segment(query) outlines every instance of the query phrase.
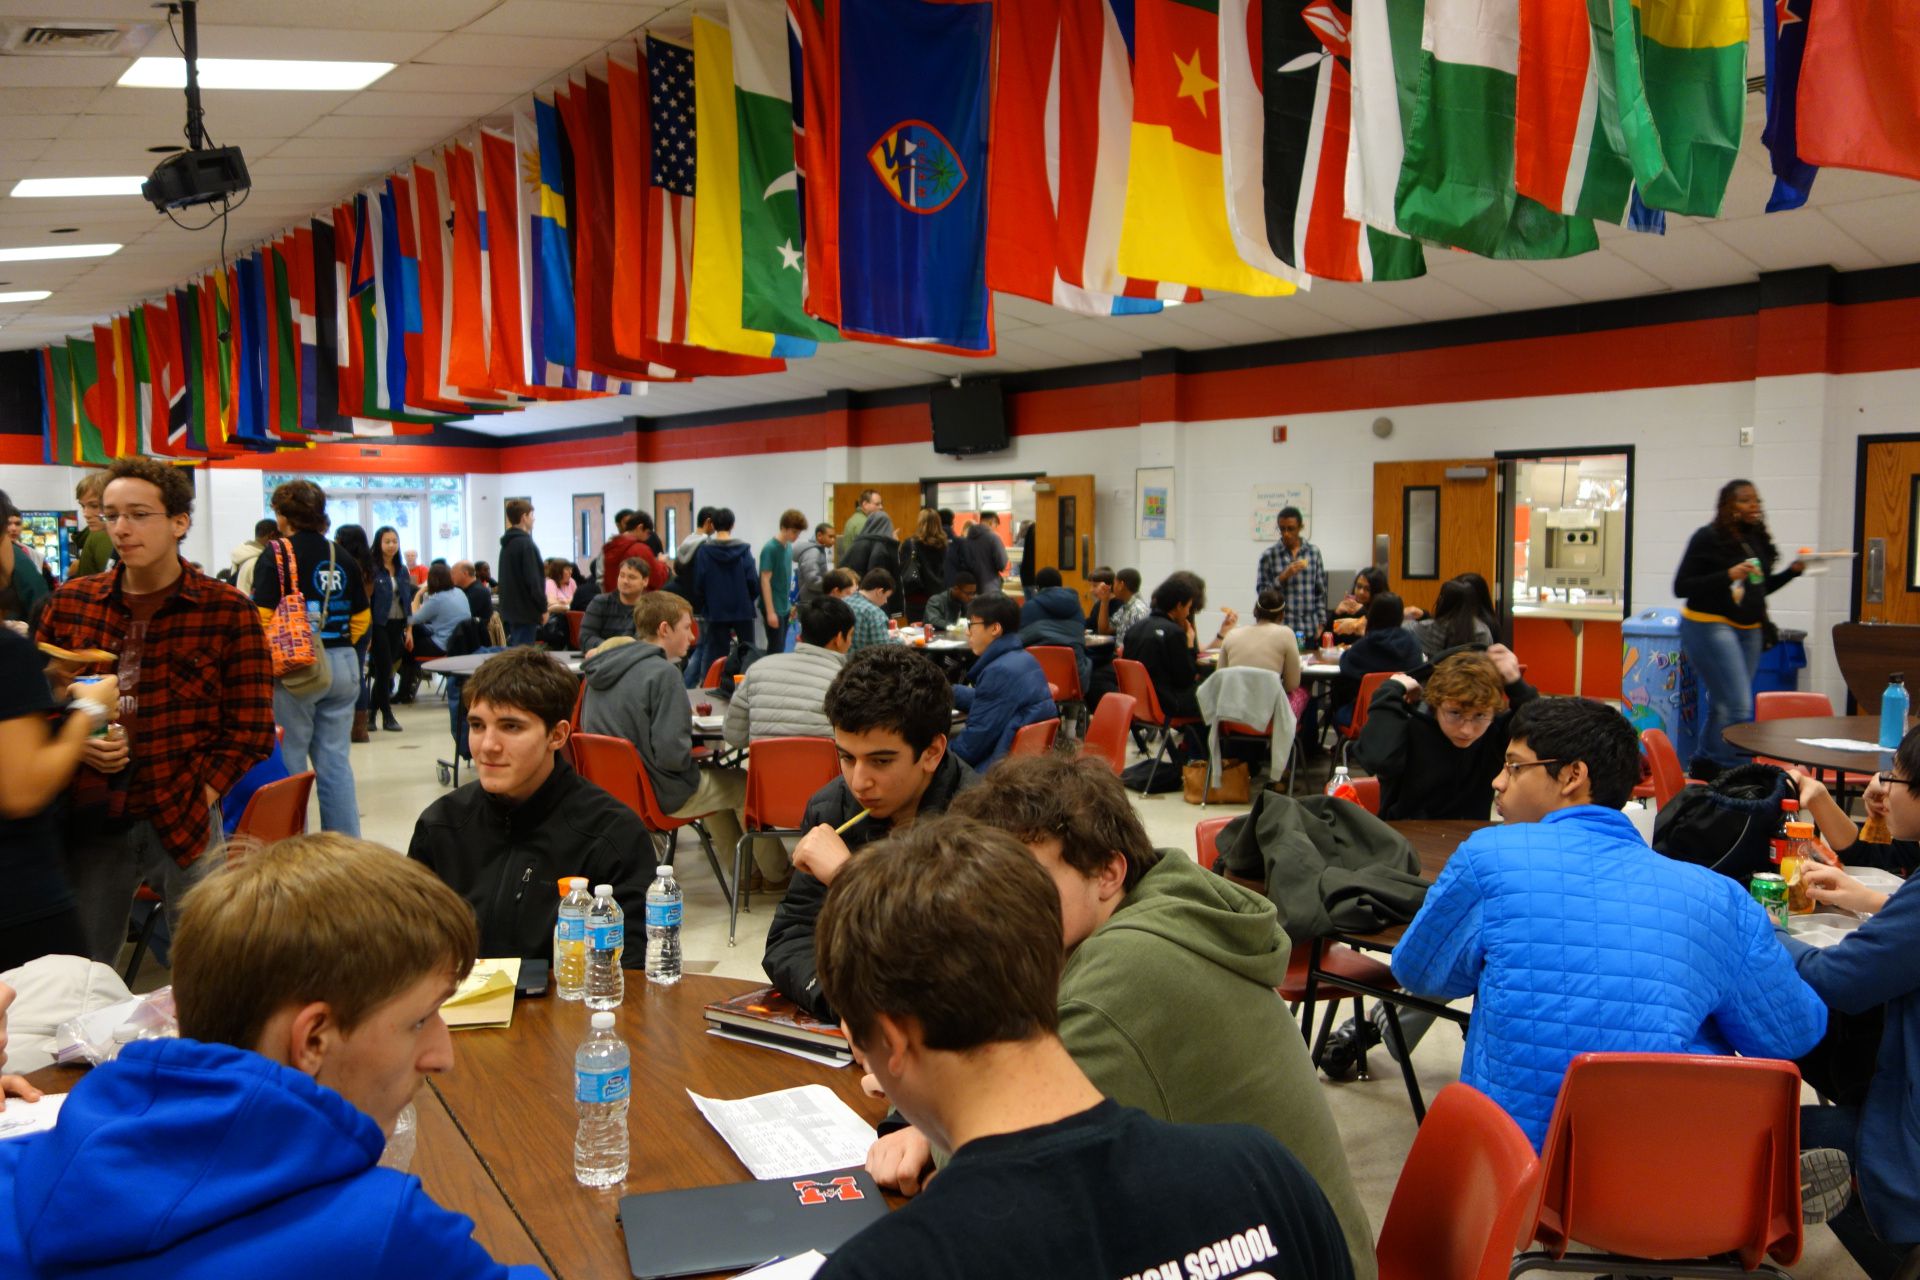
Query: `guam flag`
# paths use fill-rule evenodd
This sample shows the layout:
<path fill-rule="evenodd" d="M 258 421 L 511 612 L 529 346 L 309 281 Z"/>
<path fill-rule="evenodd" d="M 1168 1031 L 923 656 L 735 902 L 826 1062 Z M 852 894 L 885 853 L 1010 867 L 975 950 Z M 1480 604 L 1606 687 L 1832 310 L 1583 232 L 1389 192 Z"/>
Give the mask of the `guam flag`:
<path fill-rule="evenodd" d="M 990 3 L 935 3 L 928 0 L 839 0 L 840 59 L 839 214 L 842 333 L 984 355 L 993 352 L 991 297 L 986 282 L 989 79 L 993 11 Z"/>

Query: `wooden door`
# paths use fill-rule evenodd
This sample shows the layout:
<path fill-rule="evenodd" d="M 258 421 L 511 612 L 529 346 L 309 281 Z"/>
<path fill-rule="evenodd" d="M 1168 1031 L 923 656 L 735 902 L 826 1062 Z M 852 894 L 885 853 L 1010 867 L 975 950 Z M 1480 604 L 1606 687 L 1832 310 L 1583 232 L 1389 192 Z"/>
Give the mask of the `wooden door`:
<path fill-rule="evenodd" d="M 859 483 L 837 484 L 833 485 L 833 508 L 831 518 L 835 528 L 843 530 L 857 508 L 859 495 L 870 489 L 879 493 L 884 510 L 894 526 L 897 535 L 904 536 L 912 530 L 920 510 L 921 486 L 916 482 L 902 483 Z"/>
<path fill-rule="evenodd" d="M 1458 459 L 1374 464 L 1374 545 L 1368 558 L 1387 573 L 1390 588 L 1408 604 L 1431 612 L 1441 584 L 1462 572 L 1480 572 L 1491 584 L 1497 580 L 1498 507 L 1495 460 L 1489 459 Z"/>
<path fill-rule="evenodd" d="M 577 563 L 585 565 L 597 554 L 607 538 L 604 513 L 604 494 L 581 495 L 577 494 L 572 497 L 574 556 Z"/>
<path fill-rule="evenodd" d="M 1087 572 L 1098 563 L 1095 535 L 1095 478 L 1090 475 L 1042 477 L 1036 481 L 1035 569 L 1052 566 L 1061 572 L 1063 584 L 1081 595 L 1084 605 L 1088 600 Z"/>
<path fill-rule="evenodd" d="M 656 531 L 668 556 L 673 556 L 680 542 L 693 532 L 693 489 L 675 489 L 671 490 L 654 490 L 653 511 Z"/>
<path fill-rule="evenodd" d="M 1856 515 L 1858 534 L 1859 622 L 1920 624 L 1920 539 L 1915 538 L 1916 503 L 1920 503 L 1920 439 L 1905 441 L 1867 443 L 1860 486 L 1861 506 Z M 1782 548 L 1782 559 L 1789 558 L 1791 549 Z"/>

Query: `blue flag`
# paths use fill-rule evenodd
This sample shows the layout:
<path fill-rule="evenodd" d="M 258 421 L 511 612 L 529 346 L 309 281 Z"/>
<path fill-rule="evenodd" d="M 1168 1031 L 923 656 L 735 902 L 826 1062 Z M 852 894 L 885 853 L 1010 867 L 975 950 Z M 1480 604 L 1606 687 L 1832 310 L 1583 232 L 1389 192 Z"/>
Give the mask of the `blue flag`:
<path fill-rule="evenodd" d="M 986 285 L 988 90 L 993 11 L 991 3 L 931 3 L 926 0 L 841 0 L 840 233 L 842 331 L 974 352 L 992 352 L 991 296 Z"/>
<path fill-rule="evenodd" d="M 380 213 L 377 269 L 379 273 L 377 321 L 385 338 L 383 376 L 386 389 L 385 406 L 395 411 L 405 411 L 408 371 L 405 340 L 410 311 L 414 333 L 421 332 L 417 274 L 413 277 L 412 304 L 408 303 L 407 275 L 401 250 L 397 205 L 390 178 L 377 194 Z"/>
<path fill-rule="evenodd" d="M 1814 0 L 1769 0 L 1763 17 L 1766 76 L 1766 120 L 1762 137 L 1769 151 L 1775 184 L 1765 210 L 1771 212 L 1801 208 L 1809 198 L 1817 167 L 1801 161 L 1797 153 L 1797 97 L 1809 23 Z"/>
<path fill-rule="evenodd" d="M 536 172 L 529 177 L 534 188 L 530 216 L 534 295 L 530 300 L 530 324 L 538 330 L 529 338 L 548 363 L 571 371 L 576 363 L 573 280 L 569 240 L 565 150 L 563 128 L 559 113 L 553 103 L 536 96 L 532 102 L 536 140 Z"/>
<path fill-rule="evenodd" d="M 1664 235 L 1666 231 L 1666 214 L 1664 210 L 1652 209 L 1646 205 L 1641 197 L 1639 187 L 1636 183 L 1630 190 L 1630 201 L 1626 223 L 1627 229 L 1645 234 Z"/>
<path fill-rule="evenodd" d="M 265 303 L 264 278 L 258 254 L 239 258 L 235 261 L 237 290 L 234 312 L 236 333 L 237 401 L 236 434 L 242 440 L 264 442 L 267 438 L 265 424 L 267 417 L 264 366 Z"/>

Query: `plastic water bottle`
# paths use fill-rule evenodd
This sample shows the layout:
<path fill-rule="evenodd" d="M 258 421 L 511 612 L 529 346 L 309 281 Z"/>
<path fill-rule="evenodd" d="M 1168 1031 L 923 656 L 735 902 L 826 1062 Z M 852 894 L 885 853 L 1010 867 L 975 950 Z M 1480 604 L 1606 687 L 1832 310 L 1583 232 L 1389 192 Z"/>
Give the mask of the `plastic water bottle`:
<path fill-rule="evenodd" d="M 631 1080 L 630 1052 L 614 1031 L 615 1016 L 610 1012 L 595 1012 L 591 1018 L 591 1033 L 575 1054 L 575 1088 L 578 1116 L 575 1149 L 575 1172 L 577 1181 L 590 1188 L 617 1185 L 625 1180 L 629 1167 L 628 1111 Z"/>
<path fill-rule="evenodd" d="M 646 974 L 648 981 L 662 985 L 676 983 L 682 976 L 681 924 L 683 911 L 683 894 L 670 864 L 661 864 L 647 894 L 645 912 L 646 948 Z"/>
<path fill-rule="evenodd" d="M 1890 677 L 1890 682 L 1882 697 L 1880 714 L 1879 745 L 1883 750 L 1894 750 L 1898 748 L 1906 731 L 1906 725 L 1910 704 L 1909 694 L 1905 686 L 1903 673 L 1893 673 Z"/>
<path fill-rule="evenodd" d="M 1344 764 L 1336 767 L 1335 772 L 1325 788 L 1325 794 L 1330 797 L 1347 800 L 1357 803 L 1360 796 L 1352 781 L 1348 769 Z"/>
<path fill-rule="evenodd" d="M 561 1000 L 580 1001 L 585 996 L 587 943 L 586 916 L 591 900 L 587 892 L 588 881 L 581 877 L 571 877 L 566 882 L 567 890 L 560 903 L 554 935 L 553 963 L 556 994 Z"/>
<path fill-rule="evenodd" d="M 619 1007 L 624 995 L 624 976 L 622 968 L 622 956 L 624 948 L 624 919 L 622 910 L 613 897 L 611 885 L 602 884 L 594 887 L 594 898 L 585 917 L 588 940 L 585 1002 L 590 1009 L 609 1010 Z"/>

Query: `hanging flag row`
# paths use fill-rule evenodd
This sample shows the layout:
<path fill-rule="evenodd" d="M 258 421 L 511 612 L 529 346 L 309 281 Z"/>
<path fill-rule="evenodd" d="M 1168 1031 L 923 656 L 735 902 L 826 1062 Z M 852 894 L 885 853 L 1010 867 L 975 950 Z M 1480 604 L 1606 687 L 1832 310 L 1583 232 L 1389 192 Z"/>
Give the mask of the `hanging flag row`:
<path fill-rule="evenodd" d="M 212 458 L 344 437 L 403 434 L 540 401 L 634 393 L 648 382 L 775 372 L 827 342 L 870 341 L 976 356 L 993 353 L 995 290 L 1092 315 L 1131 315 L 1216 292 L 1273 298 L 1325 280 L 1394 281 L 1422 275 L 1427 243 L 1498 258 L 1555 258 L 1596 249 L 1596 220 L 1659 231 L 1666 212 L 1716 216 L 1740 145 L 1745 95 L 1747 0 L 839 0 L 728 0 L 693 18 L 690 39 L 626 41 L 517 105 L 510 129 L 478 128 L 220 269 L 41 353 L 48 460 L 94 463 L 127 453 Z M 1803 201 L 1816 163 L 1920 174 L 1920 20 L 1868 24 L 1867 0 L 1773 0 L 1768 142 L 1780 180 L 1772 208 Z"/>

